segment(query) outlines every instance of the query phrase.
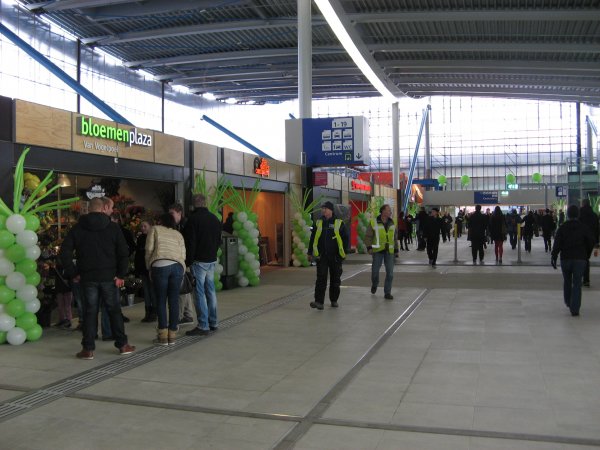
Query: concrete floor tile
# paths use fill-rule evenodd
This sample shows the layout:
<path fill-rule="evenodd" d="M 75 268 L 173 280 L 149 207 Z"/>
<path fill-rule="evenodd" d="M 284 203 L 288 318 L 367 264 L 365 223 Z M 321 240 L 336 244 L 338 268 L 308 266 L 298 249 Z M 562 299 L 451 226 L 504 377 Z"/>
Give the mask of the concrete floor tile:
<path fill-rule="evenodd" d="M 383 437 L 377 446 L 377 450 L 461 450 L 468 449 L 468 437 L 433 434 L 415 433 L 390 431 L 386 431 Z"/>
<path fill-rule="evenodd" d="M 403 401 L 414 403 L 422 403 L 465 406 L 474 406 L 476 402 L 477 385 L 469 384 L 427 384 L 411 383 L 407 390 Z"/>
<path fill-rule="evenodd" d="M 383 437 L 385 432 L 380 430 L 360 429 L 356 429 L 345 427 L 322 425 L 313 425 L 309 430 L 298 442 L 298 446 L 311 449 L 346 450 L 376 450 L 380 441 Z"/>
<path fill-rule="evenodd" d="M 479 438 L 474 437 L 469 439 L 469 450 L 505 450 L 509 448 L 512 450 L 565 450 L 565 446 L 561 444 L 557 444 L 541 442 L 524 441 L 503 439 Z M 576 450 L 579 450 L 578 445 Z"/>
<path fill-rule="evenodd" d="M 412 403 L 404 401 L 399 406 L 392 419 L 393 424 L 409 426 L 420 426 L 464 429 L 468 430 L 472 428 L 474 417 L 474 407 L 470 406 L 442 405 L 438 404 L 418 403 Z"/>
<path fill-rule="evenodd" d="M 477 430 L 493 431 L 509 433 L 538 434 L 552 436 L 556 433 L 557 424 L 551 409 L 542 410 L 529 408 L 507 408 L 478 406 L 475 408 L 474 423 L 473 428 Z"/>

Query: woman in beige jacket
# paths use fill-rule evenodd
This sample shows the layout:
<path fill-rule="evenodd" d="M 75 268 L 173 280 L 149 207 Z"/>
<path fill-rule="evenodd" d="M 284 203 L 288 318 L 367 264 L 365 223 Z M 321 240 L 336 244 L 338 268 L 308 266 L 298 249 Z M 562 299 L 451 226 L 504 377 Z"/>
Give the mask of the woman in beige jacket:
<path fill-rule="evenodd" d="M 185 270 L 185 245 L 183 237 L 175 228 L 176 224 L 171 214 L 165 214 L 160 217 L 159 225 L 154 226 L 148 234 L 145 249 L 145 261 L 150 274 L 157 301 L 158 333 L 154 343 L 160 345 L 171 345 L 175 342 L 179 319 L 179 294 Z M 168 321 L 167 318 L 167 302 L 168 304 Z"/>

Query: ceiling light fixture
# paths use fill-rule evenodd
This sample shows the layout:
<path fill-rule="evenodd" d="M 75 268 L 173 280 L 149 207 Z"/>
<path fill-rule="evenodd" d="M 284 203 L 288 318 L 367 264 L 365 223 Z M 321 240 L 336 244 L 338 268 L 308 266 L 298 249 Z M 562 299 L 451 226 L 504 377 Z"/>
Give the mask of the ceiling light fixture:
<path fill-rule="evenodd" d="M 338 39 L 354 62 L 377 91 L 385 98 L 392 102 L 398 102 L 397 97 L 388 89 L 363 56 L 348 33 L 334 9 L 328 0 L 315 0 L 315 3 Z"/>
<path fill-rule="evenodd" d="M 216 98 L 217 97 L 213 94 L 209 92 L 207 92 L 202 94 L 202 97 L 208 100 L 215 100 Z"/>
<path fill-rule="evenodd" d="M 231 104 L 235 104 L 237 103 L 237 99 L 232 97 L 233 98 L 227 98 L 225 101 L 226 103 Z"/>

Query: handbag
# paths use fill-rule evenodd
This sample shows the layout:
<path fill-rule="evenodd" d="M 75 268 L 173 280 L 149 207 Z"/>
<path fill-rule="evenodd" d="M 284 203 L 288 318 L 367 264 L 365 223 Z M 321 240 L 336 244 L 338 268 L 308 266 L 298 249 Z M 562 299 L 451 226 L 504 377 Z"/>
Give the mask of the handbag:
<path fill-rule="evenodd" d="M 184 277 L 183 275 L 182 283 L 180 289 L 180 295 L 189 294 L 193 292 L 195 288 L 196 281 L 192 273 L 190 272 L 184 272 Z"/>

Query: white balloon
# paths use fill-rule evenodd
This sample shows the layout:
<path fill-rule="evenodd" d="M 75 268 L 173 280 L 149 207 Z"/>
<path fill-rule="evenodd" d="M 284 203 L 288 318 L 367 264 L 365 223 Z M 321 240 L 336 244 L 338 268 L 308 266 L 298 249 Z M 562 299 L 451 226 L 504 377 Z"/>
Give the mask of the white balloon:
<path fill-rule="evenodd" d="M 306 226 L 306 221 L 304 219 L 300 219 L 302 220 L 299 220 L 299 225 L 302 227 Z"/>
<path fill-rule="evenodd" d="M 219 275 L 223 272 L 224 268 L 219 262 L 215 267 L 215 273 Z"/>
<path fill-rule="evenodd" d="M 298 237 L 298 233 L 297 235 L 296 231 L 292 231 L 292 237 Z M 2 256 L 2 253 L 0 253 L 0 256 Z M 2 251 L 0 248 L 0 252 Z"/>
<path fill-rule="evenodd" d="M 293 263 L 292 263 L 294 267 L 299 267 L 301 266 L 301 262 L 297 259 L 293 260 Z"/>
<path fill-rule="evenodd" d="M 255 255 L 253 253 L 249 252 L 244 255 L 244 259 L 249 263 L 255 260 Z"/>
<path fill-rule="evenodd" d="M 301 242 L 300 238 L 299 237 L 295 237 L 294 236 L 293 241 L 296 245 Z"/>
<path fill-rule="evenodd" d="M 258 238 L 259 234 L 259 230 L 255 228 L 249 230 L 249 235 L 253 238 Z"/>
<path fill-rule="evenodd" d="M 252 240 L 252 242 L 256 245 L 258 245 L 259 241 L 258 237 L 254 237 Z"/>
<path fill-rule="evenodd" d="M 291 259 L 293 260 L 297 259 L 297 256 L 293 253 L 292 252 Z"/>
<path fill-rule="evenodd" d="M 18 272 L 12 272 L 6 276 L 5 284 L 11 289 L 16 290 L 21 289 L 26 283 L 26 278 L 22 273 Z"/>
<path fill-rule="evenodd" d="M 14 264 L 9 260 L 4 257 L 0 257 L 0 276 L 6 276 L 14 272 L 15 268 Z"/>
<path fill-rule="evenodd" d="M 27 285 L 27 284 L 17 291 L 17 298 L 18 298 L 26 302 L 31 301 L 37 298 L 37 294 L 38 294 L 37 288 L 32 285 Z"/>
<path fill-rule="evenodd" d="M 249 231 L 253 229 L 254 227 L 254 223 L 252 221 L 248 220 L 243 224 L 243 226 L 244 228 Z"/>
<path fill-rule="evenodd" d="M 39 246 L 35 245 L 33 245 L 33 246 L 25 248 L 25 251 L 26 257 L 35 261 L 39 258 L 41 254 L 41 250 Z"/>
<path fill-rule="evenodd" d="M 6 223 L 6 228 L 13 233 L 17 234 L 25 230 L 26 223 L 25 218 L 21 215 L 17 214 L 13 214 L 7 218 Z"/>
<path fill-rule="evenodd" d="M 243 212 L 239 212 L 237 215 L 238 222 L 239 221 L 244 223 L 246 222 L 248 218 L 247 213 Z"/>
<path fill-rule="evenodd" d="M 248 250 L 246 246 L 242 244 L 239 244 L 238 248 L 238 252 L 240 255 L 244 255 L 247 254 Z"/>
<path fill-rule="evenodd" d="M 249 282 L 249 280 L 244 276 L 238 279 L 238 283 L 241 287 L 245 287 L 248 286 Z"/>
<path fill-rule="evenodd" d="M 26 332 L 22 328 L 16 327 L 8 331 L 6 338 L 8 343 L 12 345 L 20 345 L 24 343 L 26 339 Z"/>
<path fill-rule="evenodd" d="M 29 230 L 25 230 L 17 234 L 16 240 L 17 244 L 27 248 L 31 247 L 37 244 L 38 240 L 38 235 L 33 231 Z"/>
<path fill-rule="evenodd" d="M 25 307 L 26 311 L 36 314 L 38 312 L 41 306 L 40 302 L 37 298 L 33 300 L 28 302 L 25 302 Z"/>
<path fill-rule="evenodd" d="M 260 261 L 259 261 L 255 259 L 250 264 L 250 266 L 253 268 L 251 269 L 256 269 L 260 268 Z"/>
<path fill-rule="evenodd" d="M 14 328 L 16 322 L 15 318 L 5 313 L 1 313 L 0 316 L 0 331 L 6 332 Z"/>
<path fill-rule="evenodd" d="M 299 221 L 302 217 L 302 215 L 298 212 L 297 211 L 294 215 L 294 218 Z"/>
<path fill-rule="evenodd" d="M 299 249 L 304 250 L 306 247 L 304 243 L 302 242 L 301 241 L 298 245 L 298 247 Z"/>
<path fill-rule="evenodd" d="M 260 276 L 260 269 L 256 269 L 255 268 L 254 273 L 256 276 Z"/>

